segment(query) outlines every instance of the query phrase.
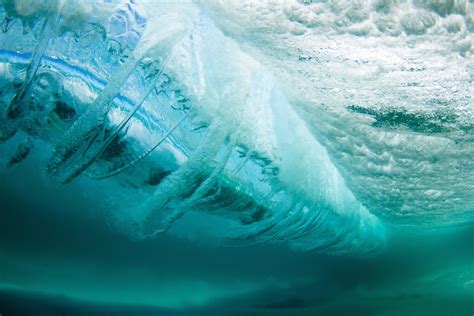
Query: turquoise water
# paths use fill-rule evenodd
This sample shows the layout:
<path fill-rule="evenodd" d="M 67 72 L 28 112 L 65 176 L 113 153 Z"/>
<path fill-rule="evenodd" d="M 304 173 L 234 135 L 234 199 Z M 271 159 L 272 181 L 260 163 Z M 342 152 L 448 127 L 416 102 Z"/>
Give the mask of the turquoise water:
<path fill-rule="evenodd" d="M 0 315 L 471 315 L 474 311 L 474 130 L 472 25 L 474 10 L 472 2 L 414 1 L 281 1 L 267 2 L 247 1 L 48 1 L 6 0 L 1 2 L 0 68 Z"/>

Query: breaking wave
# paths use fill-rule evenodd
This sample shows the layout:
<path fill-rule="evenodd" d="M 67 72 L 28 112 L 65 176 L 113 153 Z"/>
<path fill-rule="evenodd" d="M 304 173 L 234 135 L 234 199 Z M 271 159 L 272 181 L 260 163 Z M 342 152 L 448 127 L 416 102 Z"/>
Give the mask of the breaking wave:
<path fill-rule="evenodd" d="M 333 253 L 372 253 L 384 247 L 386 225 L 427 225 L 454 224 L 471 220 L 474 207 L 474 107 L 472 101 L 473 62 L 472 57 L 473 4 L 466 1 L 295 2 L 185 1 L 52 1 L 3 0 L 0 66 L 1 142 L 15 149 L 1 151 L 7 167 L 12 167 L 26 159 L 36 144 L 50 143 L 54 148 L 45 167 L 50 178 L 65 184 L 83 176 L 144 192 L 146 197 L 113 215 L 132 238 L 150 238 L 167 231 L 189 211 L 215 217 L 219 238 L 241 245 L 263 242 L 287 242 L 295 248 Z"/>

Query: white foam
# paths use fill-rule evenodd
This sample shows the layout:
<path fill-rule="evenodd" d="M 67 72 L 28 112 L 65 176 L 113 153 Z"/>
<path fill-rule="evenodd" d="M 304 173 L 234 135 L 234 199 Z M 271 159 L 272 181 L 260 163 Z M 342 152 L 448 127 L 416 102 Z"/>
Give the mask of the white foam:
<path fill-rule="evenodd" d="M 384 216 L 394 222 L 415 216 L 421 221 L 462 220 L 460 215 L 474 210 L 474 172 L 472 132 L 474 123 L 473 84 L 473 3 L 465 0 L 453 1 L 392 1 L 386 0 L 360 1 L 254 1 L 221 0 L 199 2 L 198 8 L 192 3 L 150 1 L 142 4 L 149 20 L 137 53 L 149 53 L 161 33 L 155 31 L 155 27 L 175 26 L 190 33 L 167 70 L 185 87 L 187 93 L 209 117 L 217 117 L 233 128 L 240 139 L 287 166 L 285 179 L 300 186 L 311 177 L 301 171 L 292 175 L 288 170 L 300 170 L 292 157 L 282 158 L 281 141 L 295 138 L 291 152 L 310 153 L 323 168 L 314 168 L 324 176 L 310 175 L 321 181 L 326 178 L 328 191 L 321 193 L 333 204 L 339 203 L 340 197 L 329 197 L 336 187 L 346 186 L 371 211 Z M 86 1 L 52 1 L 4 0 L 5 7 L 21 18 L 34 18 L 42 12 L 59 12 L 66 20 L 79 21 L 93 17 L 102 22 L 117 3 Z M 442 131 L 436 132 L 406 121 L 399 125 L 371 126 L 378 118 L 347 110 L 350 104 L 382 114 L 392 110 L 414 120 L 421 119 L 430 124 L 434 121 L 428 116 L 439 111 L 456 118 L 444 125 Z M 303 129 L 288 130 L 277 138 L 278 127 L 272 112 L 262 104 L 269 103 L 268 94 L 275 86 L 308 126 Z M 169 51 L 171 44 L 159 43 L 156 54 Z M 328 158 L 321 152 L 320 143 L 327 150 Z M 311 158 L 306 154 L 305 163 L 311 164 Z M 268 78 L 275 81 L 275 85 L 265 82 Z M 332 170 L 330 158 L 337 168 Z"/>

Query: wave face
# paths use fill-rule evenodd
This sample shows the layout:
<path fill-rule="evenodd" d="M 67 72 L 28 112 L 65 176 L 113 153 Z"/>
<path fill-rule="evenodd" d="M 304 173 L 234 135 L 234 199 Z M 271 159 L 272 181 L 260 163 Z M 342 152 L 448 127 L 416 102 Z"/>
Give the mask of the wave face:
<path fill-rule="evenodd" d="M 110 198 L 120 200 L 123 187 L 133 191 L 133 202 L 119 206 L 107 219 L 134 239 L 151 238 L 167 231 L 188 212 L 196 213 L 197 222 L 215 222 L 211 232 L 226 243 L 245 245 L 264 242 L 286 242 L 297 249 L 336 253 L 372 254 L 384 247 L 386 226 L 415 225 L 452 225 L 471 221 L 474 208 L 474 105 L 472 101 L 473 58 L 473 4 L 466 1 L 418 1 L 326 2 L 298 1 L 272 2 L 210 1 L 52 1 L 3 0 L 0 60 L 0 89 L 2 158 L 9 168 L 23 161 L 32 152 L 49 152 L 44 167 L 52 181 L 66 184 L 81 177 L 84 190 L 94 190 L 94 181 L 103 183 Z"/>

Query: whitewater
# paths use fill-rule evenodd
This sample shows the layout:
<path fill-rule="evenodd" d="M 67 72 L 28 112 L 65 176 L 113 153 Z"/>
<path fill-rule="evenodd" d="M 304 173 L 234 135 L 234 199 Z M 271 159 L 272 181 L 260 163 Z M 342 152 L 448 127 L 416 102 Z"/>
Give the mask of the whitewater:
<path fill-rule="evenodd" d="M 120 205 L 120 196 L 115 197 L 115 211 L 103 220 L 134 239 L 154 238 L 167 231 L 188 212 L 198 213 L 196 226 L 211 219 L 216 227 L 210 231 L 225 244 L 243 246 L 258 243 L 288 242 L 293 248 L 331 253 L 376 253 L 385 246 L 387 229 L 416 226 L 426 229 L 472 222 L 474 206 L 474 156 L 473 51 L 474 3 L 465 1 L 173 1 L 52 1 L 2 0 L 0 84 L 2 159 L 10 169 L 39 152 L 50 154 L 43 168 L 53 182 L 66 184 L 81 177 L 84 189 L 94 191 L 94 182 L 101 181 L 130 195 L 128 205 Z"/>

